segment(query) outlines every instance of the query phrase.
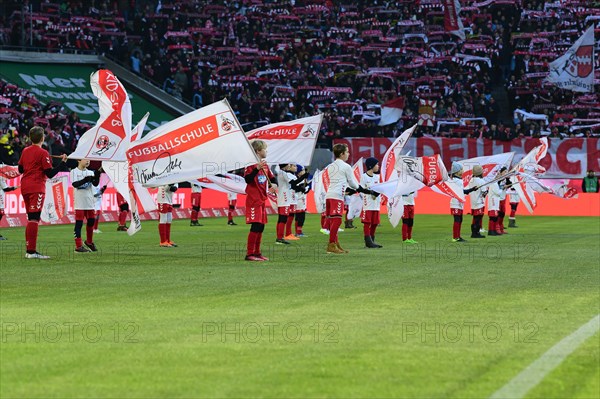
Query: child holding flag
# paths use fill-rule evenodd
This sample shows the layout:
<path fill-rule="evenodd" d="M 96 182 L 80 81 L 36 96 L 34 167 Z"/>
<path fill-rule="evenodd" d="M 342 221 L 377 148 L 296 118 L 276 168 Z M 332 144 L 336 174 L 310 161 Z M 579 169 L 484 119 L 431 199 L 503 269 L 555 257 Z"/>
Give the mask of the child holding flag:
<path fill-rule="evenodd" d="M 246 168 L 244 172 L 244 178 L 246 182 L 246 223 L 251 225 L 247 241 L 247 254 L 244 260 L 251 261 L 268 261 L 269 259 L 261 254 L 261 244 L 262 236 L 267 219 L 265 204 L 268 192 L 274 193 L 277 187 L 275 178 L 269 168 L 265 159 L 267 155 L 267 143 L 261 140 L 255 140 L 250 143 L 260 161 L 258 164 L 252 165 Z"/>
<path fill-rule="evenodd" d="M 351 166 L 346 162 L 350 154 L 347 145 L 343 144 L 334 144 L 333 150 L 335 161 L 326 168 L 329 174 L 330 182 L 326 195 L 326 214 L 329 221 L 329 243 L 327 247 L 327 253 L 339 254 L 348 252 L 340 246 L 338 238 L 338 232 L 341 224 L 344 208 L 344 195 L 347 193 L 351 194 L 357 191 L 363 192 L 355 178 Z"/>
<path fill-rule="evenodd" d="M 511 210 L 509 217 L 509 221 L 508 228 L 517 228 L 516 221 L 516 212 L 520 201 L 520 197 L 518 193 L 512 185 L 507 191 L 508 196 L 509 194 L 509 199 Z"/>
<path fill-rule="evenodd" d="M 74 235 L 76 247 L 75 252 L 80 253 L 97 252 L 97 248 L 93 242 L 93 237 L 95 222 L 95 206 L 94 187 L 98 186 L 102 169 L 92 171 L 87 169 L 90 163 L 88 159 L 82 159 L 78 161 L 78 166 L 70 172 L 71 183 L 74 188 L 74 198 L 75 222 Z M 86 230 L 86 238 L 85 242 L 82 241 L 81 234 L 84 218 L 87 219 Z"/>
<path fill-rule="evenodd" d="M 402 195 L 402 197 L 404 208 L 404 212 L 402 216 L 402 238 L 404 243 L 415 244 L 419 243 L 412 239 L 412 231 L 414 224 L 414 207 L 415 203 L 414 199 L 416 193 L 412 192 L 406 195 Z"/>
<path fill-rule="evenodd" d="M 171 239 L 171 229 L 173 205 L 173 195 L 178 189 L 178 184 L 169 184 L 169 185 L 158 186 L 157 199 L 157 204 L 159 215 L 159 224 L 158 226 L 160 238 L 160 247 L 172 248 L 178 246 Z"/>
<path fill-rule="evenodd" d="M 237 194 L 235 193 L 228 193 L 228 220 L 227 224 L 233 226 L 237 225 L 233 220 L 233 214 L 235 210 L 237 201 Z"/>
<path fill-rule="evenodd" d="M 28 223 L 25 231 L 26 245 L 26 253 L 25 257 L 29 259 L 48 259 L 51 257 L 40 254 L 37 250 L 37 242 L 39 222 L 41 217 L 41 212 L 45 196 L 45 183 L 47 178 L 52 178 L 59 172 L 62 167 L 62 163 L 66 161 L 67 157 L 64 153 L 61 157 L 61 163 L 53 169 L 49 154 L 43 147 L 45 131 L 41 126 L 35 126 L 30 129 L 29 135 L 32 145 L 24 149 L 18 164 L 18 170 L 22 174 L 21 185 L 21 194 L 24 201 L 28 219 Z"/>
<path fill-rule="evenodd" d="M 471 209 L 471 213 L 473 217 L 471 228 L 472 233 L 471 238 L 485 238 L 485 236 L 481 235 L 480 230 L 482 226 L 485 204 L 485 198 L 488 192 L 487 188 L 478 190 L 478 188 L 485 184 L 485 182 L 482 178 L 483 174 L 483 168 L 479 165 L 475 165 L 472 170 L 472 174 L 473 176 L 470 182 L 468 188 L 475 189 L 470 192 Z"/>
<path fill-rule="evenodd" d="M 363 206 L 360 217 L 363 224 L 363 230 L 365 245 L 368 248 L 381 248 L 383 247 L 375 242 L 375 232 L 377 227 L 380 223 L 380 217 L 381 199 L 379 193 L 371 191 L 371 194 L 361 194 L 363 202 Z M 372 186 L 379 183 L 379 163 L 376 158 L 370 157 L 365 160 L 366 171 L 361 177 L 360 185 L 366 189 L 368 189 Z"/>

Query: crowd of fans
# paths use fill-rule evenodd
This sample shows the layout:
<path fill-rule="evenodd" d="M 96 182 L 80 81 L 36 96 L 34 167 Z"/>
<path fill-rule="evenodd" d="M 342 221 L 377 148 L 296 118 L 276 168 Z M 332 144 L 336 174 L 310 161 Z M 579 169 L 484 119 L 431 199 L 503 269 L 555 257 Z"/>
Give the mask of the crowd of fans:
<path fill-rule="evenodd" d="M 596 94 L 579 94 L 542 83 L 549 63 L 564 52 L 600 14 L 600 6 L 577 0 L 546 1 L 536 0 L 460 0 L 466 40 L 444 31 L 444 14 L 441 0 L 301 1 L 233 0 L 217 3 L 207 0 L 175 1 L 174 0 L 31 2 L 33 13 L 26 12 L 28 1 L 4 9 L 0 39 L 3 45 L 41 47 L 50 52 L 66 51 L 97 52 L 111 57 L 196 108 L 226 97 L 247 130 L 258 125 L 324 113 L 321 141 L 348 136 L 393 136 L 419 120 L 420 107 L 428 108 L 436 120 L 429 126 L 420 126 L 418 135 L 508 139 L 549 134 L 553 137 L 597 135 L 600 131 L 600 100 Z M 48 145 L 55 151 L 71 150 L 85 128 L 74 114 L 64 114 L 59 103 L 39 104 L 32 95 L 3 81 L 2 131 L 24 132 L 31 124 L 43 124 L 51 132 Z M 381 105 L 399 97 L 405 102 L 403 116 L 396 124 L 378 126 Z M 548 117 L 548 124 L 540 118 L 527 117 L 530 113 Z M 577 131 L 573 126 L 599 125 Z M 7 139 L 18 144 L 19 136 Z M 512 113 L 517 107 L 526 113 Z"/>

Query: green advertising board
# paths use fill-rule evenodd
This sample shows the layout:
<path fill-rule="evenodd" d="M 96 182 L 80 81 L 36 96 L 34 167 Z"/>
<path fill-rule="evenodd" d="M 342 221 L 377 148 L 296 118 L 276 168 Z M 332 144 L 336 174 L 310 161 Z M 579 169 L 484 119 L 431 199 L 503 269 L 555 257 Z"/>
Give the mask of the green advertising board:
<path fill-rule="evenodd" d="M 67 113 L 73 111 L 78 114 L 82 122 L 94 125 L 99 118 L 97 98 L 93 94 L 90 87 L 90 76 L 96 69 L 94 65 L 78 64 L 48 64 L 34 63 L 30 64 L 15 62 L 1 62 L 0 67 L 0 75 L 8 81 L 32 92 L 40 102 L 47 103 L 53 101 L 62 102 Z M 132 119 L 134 125 L 143 117 L 146 112 L 151 112 L 146 127 L 146 131 L 151 130 L 171 120 L 176 119 L 176 115 L 160 108 L 136 93 L 134 88 L 128 86 L 126 82 L 121 81 L 125 87 L 131 100 L 133 114 Z"/>

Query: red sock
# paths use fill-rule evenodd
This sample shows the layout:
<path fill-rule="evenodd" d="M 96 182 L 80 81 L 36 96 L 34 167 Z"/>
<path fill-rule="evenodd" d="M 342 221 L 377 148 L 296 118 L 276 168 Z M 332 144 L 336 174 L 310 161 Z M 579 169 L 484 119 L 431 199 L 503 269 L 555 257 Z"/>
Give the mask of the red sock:
<path fill-rule="evenodd" d="M 93 233 L 94 227 L 95 226 L 86 224 L 86 242 L 91 244 L 92 242 L 93 244 Z"/>
<path fill-rule="evenodd" d="M 366 236 L 370 236 L 371 234 L 370 235 L 371 228 L 371 224 L 369 223 L 363 223 L 363 235 Z"/>
<path fill-rule="evenodd" d="M 259 233 L 251 231 L 250 231 L 248 235 L 247 244 L 247 256 L 254 255 L 254 251 L 256 250 L 256 243 L 259 237 Z"/>
<path fill-rule="evenodd" d="M 412 232 L 413 226 L 408 226 L 407 229 L 407 237 L 408 239 L 412 239 Z"/>
<path fill-rule="evenodd" d="M 299 222 L 295 221 L 295 234 L 298 235 L 302 234 L 302 227 L 298 225 L 298 223 Z"/>
<path fill-rule="evenodd" d="M 37 239 L 38 233 L 39 221 L 30 220 L 27 224 L 25 232 L 26 244 L 26 248 L 28 252 L 35 252 L 37 247 Z"/>
<path fill-rule="evenodd" d="M 101 213 L 101 211 L 96 211 L 95 215 L 95 219 L 94 230 L 96 230 L 98 229 L 99 221 Z"/>
<path fill-rule="evenodd" d="M 171 223 L 167 223 L 166 225 L 165 223 L 165 229 L 166 241 L 171 242 Z"/>
<path fill-rule="evenodd" d="M 402 224 L 402 239 L 403 241 L 407 239 L 408 239 L 408 225 L 404 224 Z"/>
<path fill-rule="evenodd" d="M 460 237 L 461 223 L 459 222 L 454 222 L 453 225 L 453 238 L 456 239 Z"/>
<path fill-rule="evenodd" d="M 321 214 L 321 228 L 325 228 L 326 216 L 323 214 Z"/>
<path fill-rule="evenodd" d="M 277 239 L 283 239 L 284 237 L 284 233 L 286 225 L 286 223 L 280 223 L 278 222 L 276 227 L 276 231 Z"/>
<path fill-rule="evenodd" d="M 198 221 L 198 216 L 199 212 L 195 210 L 192 210 L 191 215 L 191 221 L 195 222 Z"/>
<path fill-rule="evenodd" d="M 254 254 L 257 255 L 261 255 L 261 246 L 262 234 L 264 233 L 256 233 L 256 240 L 254 248 Z"/>
<path fill-rule="evenodd" d="M 119 214 L 119 225 L 123 226 L 126 223 L 127 211 L 121 211 Z"/>
<path fill-rule="evenodd" d="M 331 219 L 333 218 L 325 217 L 324 228 L 325 229 L 330 230 L 331 226 Z M 341 222 L 340 220 L 340 224 L 341 226 Z"/>
<path fill-rule="evenodd" d="M 228 221 L 232 221 L 233 219 L 232 220 L 233 216 L 233 211 L 230 209 L 228 212 Z"/>
<path fill-rule="evenodd" d="M 498 229 L 503 233 L 504 231 L 504 227 L 503 223 L 504 219 L 504 216 L 500 217 L 499 216 L 497 228 Z"/>
<path fill-rule="evenodd" d="M 165 224 L 161 223 L 160 222 L 158 226 L 160 237 L 160 242 L 163 243 L 167 240 L 166 239 L 165 234 L 166 236 L 165 229 Z"/>
<path fill-rule="evenodd" d="M 376 229 L 377 229 L 377 225 L 375 224 L 370 224 L 370 236 L 374 238 Z"/>
<path fill-rule="evenodd" d="M 292 224 L 294 220 L 294 214 L 289 214 L 288 217 L 286 224 L 285 232 L 285 236 L 293 235 L 292 234 Z"/>
<path fill-rule="evenodd" d="M 336 217 L 334 218 L 329 218 L 330 229 L 329 242 L 331 243 L 338 242 L 338 231 L 342 221 L 340 217 Z"/>
<path fill-rule="evenodd" d="M 516 210 L 513 210 L 511 207 L 510 218 L 514 218 L 516 213 Z"/>
<path fill-rule="evenodd" d="M 77 248 L 78 248 L 82 247 L 83 243 L 81 238 L 75 238 L 75 243 Z"/>
<path fill-rule="evenodd" d="M 496 230 L 496 226 L 495 222 L 490 219 L 489 221 L 488 228 L 488 232 L 491 232 Z"/>

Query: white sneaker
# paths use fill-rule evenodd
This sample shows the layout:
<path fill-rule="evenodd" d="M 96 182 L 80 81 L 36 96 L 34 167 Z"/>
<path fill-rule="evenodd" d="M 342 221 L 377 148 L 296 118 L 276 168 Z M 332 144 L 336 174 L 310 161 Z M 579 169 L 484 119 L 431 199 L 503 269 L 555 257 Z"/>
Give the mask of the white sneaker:
<path fill-rule="evenodd" d="M 322 234 L 329 235 L 330 233 L 331 232 L 327 229 L 321 228 L 320 231 Z"/>
<path fill-rule="evenodd" d="M 482 228 L 481 228 L 479 232 L 481 233 L 485 233 L 488 231 L 486 229 Z"/>
<path fill-rule="evenodd" d="M 48 256 L 43 255 L 37 252 L 36 252 L 32 254 L 28 253 L 25 254 L 25 258 L 30 259 L 50 259 L 50 257 Z"/>
<path fill-rule="evenodd" d="M 102 231 L 98 229 L 95 229 L 93 232 L 93 233 L 98 234 L 98 233 L 102 233 Z"/>
<path fill-rule="evenodd" d="M 339 232 L 344 232 L 344 229 L 343 228 L 339 228 L 338 231 Z"/>

